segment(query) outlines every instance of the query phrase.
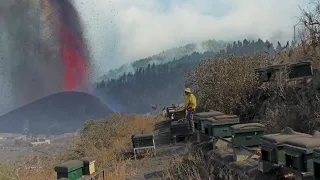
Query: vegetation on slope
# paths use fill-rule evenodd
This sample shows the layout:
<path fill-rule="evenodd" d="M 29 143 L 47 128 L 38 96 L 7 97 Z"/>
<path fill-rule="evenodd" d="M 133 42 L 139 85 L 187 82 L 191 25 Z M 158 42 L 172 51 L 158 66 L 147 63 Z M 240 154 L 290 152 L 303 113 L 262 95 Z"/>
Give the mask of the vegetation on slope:
<path fill-rule="evenodd" d="M 240 115 L 242 122 L 255 121 L 261 122 L 269 127 L 270 132 L 278 132 L 288 125 L 298 131 L 305 132 L 311 132 L 317 128 L 320 109 L 319 98 L 320 94 L 318 76 L 311 79 L 305 78 L 301 80 L 292 82 L 282 78 L 277 79 L 274 83 L 259 83 L 253 69 L 269 64 L 282 64 L 310 60 L 316 73 L 320 66 L 319 60 L 320 52 L 319 40 L 320 34 L 318 28 L 320 24 L 317 24 L 319 17 L 319 11 L 314 11 L 315 14 L 305 12 L 301 18 L 305 28 L 304 35 L 300 45 L 295 48 L 286 48 L 282 51 L 272 56 L 257 54 L 250 56 L 231 56 L 203 61 L 194 72 L 189 73 L 186 77 L 186 81 L 194 90 L 198 98 L 201 105 L 206 109 L 216 109 L 223 112 Z M 316 3 L 316 10 L 320 5 Z"/>
<path fill-rule="evenodd" d="M 30 159 L 26 158 L 22 158 L 16 163 L 10 166 L 3 164 L 0 167 L 0 180 L 6 180 L 10 179 L 15 180 L 51 180 L 56 179 L 56 175 L 54 171 L 54 166 L 70 159 L 77 159 L 86 156 L 96 160 L 96 166 L 99 168 L 108 167 L 107 179 L 113 180 L 117 179 L 121 180 L 134 175 L 137 173 L 137 168 L 128 157 L 127 153 L 131 151 L 131 134 L 153 132 L 155 123 L 163 119 L 163 117 L 158 116 L 158 117 L 138 115 L 133 115 L 123 116 L 119 114 L 112 114 L 107 119 L 87 121 L 83 128 L 75 138 L 71 139 L 69 143 L 66 146 L 65 153 L 58 156 L 47 156 L 35 157 Z M 30 168 L 31 167 L 43 167 L 41 168 Z"/>
<path fill-rule="evenodd" d="M 301 44 L 296 48 L 287 48 L 280 52 L 274 56 L 261 55 L 257 54 L 253 56 L 232 56 L 221 58 L 215 60 L 211 59 L 203 62 L 197 67 L 195 71 L 189 73 L 186 77 L 186 83 L 194 88 L 200 101 L 200 105 L 208 109 L 216 109 L 221 111 L 240 115 L 242 121 L 256 121 L 261 122 L 266 125 L 269 133 L 277 133 L 287 126 L 291 127 L 297 131 L 310 133 L 319 126 L 320 102 L 319 74 L 317 74 L 320 65 L 319 61 L 320 51 L 319 11 L 320 3 L 315 4 L 315 11 L 304 11 L 301 20 L 307 31 L 302 32 L 303 38 Z M 270 83 L 260 83 L 254 73 L 255 68 L 264 66 L 267 64 L 280 64 L 300 62 L 305 60 L 311 60 L 313 67 L 316 72 L 315 77 L 298 79 L 293 81 L 289 81 L 280 77 L 274 82 Z M 209 179 L 207 173 L 211 169 L 202 164 L 203 160 L 185 158 L 181 159 L 167 168 L 170 179 L 202 179 L 202 177 Z"/>
<path fill-rule="evenodd" d="M 251 56 L 225 56 L 215 59 L 209 59 L 200 63 L 194 71 L 190 71 L 186 77 L 186 84 L 193 87 L 201 105 L 206 109 L 216 109 L 228 113 L 232 113 L 240 115 L 242 121 L 249 121 L 256 120 L 266 124 L 270 132 L 278 131 L 286 126 L 292 126 L 296 131 L 310 132 L 317 127 L 320 110 L 320 95 L 317 78 L 312 81 L 297 81 L 293 84 L 287 80 L 279 79 L 274 83 L 263 84 L 259 83 L 253 69 L 269 64 L 290 63 L 302 60 L 311 60 L 314 68 L 319 69 L 320 48 L 319 44 L 320 38 L 318 19 L 311 14 L 306 13 L 302 18 L 303 22 L 308 30 L 305 34 L 307 38 L 303 40 L 301 45 L 294 49 L 289 48 L 273 56 L 258 54 Z M 161 119 L 160 117 L 140 116 L 135 115 L 123 116 L 114 113 L 106 120 L 88 121 L 79 135 L 76 142 L 68 151 L 68 156 L 54 157 L 40 157 L 35 160 L 15 164 L 13 168 L 4 166 L 0 167 L 0 179 L 14 179 L 33 180 L 54 179 L 53 166 L 59 162 L 83 156 L 88 156 L 97 160 L 97 165 L 101 167 L 106 166 L 110 167 L 109 179 L 123 179 L 134 174 L 137 170 L 126 157 L 125 153 L 130 150 L 130 136 L 134 133 L 148 132 L 153 131 L 155 123 Z M 186 160 L 175 159 L 167 169 L 167 179 L 187 178 L 201 179 L 204 166 L 199 160 L 189 156 L 188 160 L 189 164 L 185 164 Z M 43 168 L 33 169 L 24 169 L 28 166 L 39 165 L 40 161 Z M 133 74 L 137 81 L 144 76 Z M 320 5 L 316 4 L 316 9 L 319 9 Z M 122 81 L 122 85 L 129 82 Z"/>
<path fill-rule="evenodd" d="M 256 41 L 249 41 L 245 39 L 241 42 L 239 41 L 229 45 L 218 53 L 213 52 L 193 53 L 191 55 L 185 56 L 180 59 L 168 63 L 157 65 L 147 65 L 147 67 L 138 69 L 133 73 L 124 74 L 117 79 L 113 79 L 106 82 L 102 81 L 98 84 L 98 88 L 102 93 L 112 97 L 119 104 L 127 108 L 127 113 L 146 113 L 150 112 L 151 108 L 154 104 L 160 106 L 179 103 L 183 101 L 183 90 L 185 86 L 184 83 L 184 78 L 186 71 L 193 71 L 203 60 L 211 58 L 222 57 L 230 55 L 238 56 L 243 55 L 252 55 L 256 53 L 264 53 L 267 49 L 268 41 L 264 42 L 260 39 Z M 272 44 L 269 49 L 270 54 L 274 53 L 275 50 Z M 203 78 L 200 74 L 198 78 Z"/>
<path fill-rule="evenodd" d="M 161 53 L 142 59 L 129 63 L 123 65 L 119 68 L 114 70 L 111 70 L 105 75 L 100 78 L 101 80 L 105 80 L 116 79 L 122 75 L 131 72 L 131 73 L 140 68 L 146 68 L 150 63 L 150 65 L 155 64 L 163 64 L 183 57 L 191 54 L 195 52 L 212 52 L 216 53 L 220 51 L 221 49 L 225 49 L 227 47 L 228 43 L 223 41 L 211 40 L 207 40 L 202 42 L 199 44 L 195 44 L 195 43 L 184 45 L 186 46 L 172 48 L 161 52 Z"/>

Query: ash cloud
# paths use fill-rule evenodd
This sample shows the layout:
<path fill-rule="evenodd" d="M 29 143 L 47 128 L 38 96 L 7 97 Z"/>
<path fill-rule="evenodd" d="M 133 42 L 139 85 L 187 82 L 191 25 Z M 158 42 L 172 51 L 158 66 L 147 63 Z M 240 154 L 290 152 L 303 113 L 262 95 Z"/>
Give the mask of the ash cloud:
<path fill-rule="evenodd" d="M 132 1 L 122 0 L 112 0 L 108 1 L 102 0 L 79 0 L 75 2 L 81 12 L 86 25 L 93 49 L 94 57 L 95 62 L 102 68 L 101 72 L 105 72 L 135 60 L 140 59 L 173 47 L 184 45 L 191 42 L 197 42 L 209 39 L 224 40 L 226 41 L 241 40 L 248 37 L 260 38 L 264 40 L 275 37 L 275 41 L 280 41 L 284 43 L 291 40 L 293 35 L 293 25 L 298 22 L 294 17 L 301 15 L 300 7 L 304 8 L 308 6 L 309 0 L 271 0 L 267 1 L 259 0 L 214 0 L 179 0 L 175 1 L 169 0 L 136 0 Z M 273 36 L 278 32 L 282 32 L 280 37 Z"/>

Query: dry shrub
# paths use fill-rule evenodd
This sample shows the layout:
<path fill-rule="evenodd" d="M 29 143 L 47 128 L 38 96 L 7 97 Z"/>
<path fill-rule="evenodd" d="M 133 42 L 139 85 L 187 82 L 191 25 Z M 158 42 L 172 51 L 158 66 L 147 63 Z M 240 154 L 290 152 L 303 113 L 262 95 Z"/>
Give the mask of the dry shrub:
<path fill-rule="evenodd" d="M 149 133 L 154 131 L 155 123 L 163 119 L 161 116 L 157 117 L 142 115 L 133 115 L 123 116 L 119 114 L 113 114 L 108 118 L 104 120 L 87 121 L 80 133 L 75 147 L 74 146 L 68 158 L 75 159 L 86 156 L 96 160 L 97 167 L 109 167 L 110 171 L 108 174 L 109 179 L 123 179 L 136 173 L 136 167 L 131 166 L 131 161 L 127 159 L 130 157 L 132 150 L 131 139 L 131 135 L 139 133 Z"/>
<path fill-rule="evenodd" d="M 199 104 L 207 110 L 214 109 L 227 113 L 231 113 L 239 115 L 242 122 L 249 122 L 253 120 L 259 121 L 265 124 L 269 127 L 270 132 L 278 132 L 285 127 L 288 126 L 300 131 L 309 133 L 316 129 L 319 124 L 318 120 L 320 111 L 319 100 L 320 94 L 316 87 L 319 87 L 319 77 L 309 78 L 302 78 L 294 80 L 289 80 L 285 78 L 285 72 L 280 72 L 275 81 L 267 83 L 259 83 L 254 72 L 255 69 L 270 64 L 289 64 L 301 61 L 308 60 L 312 62 L 313 68 L 319 69 L 320 47 L 312 44 L 305 44 L 294 49 L 288 48 L 274 56 L 260 55 L 235 57 L 231 56 L 215 59 L 209 59 L 200 64 L 198 68 L 193 72 L 187 74 L 187 82 L 194 90 L 199 100 Z"/>
<path fill-rule="evenodd" d="M 200 180 L 205 179 L 210 180 L 209 167 L 207 163 L 205 161 L 200 154 L 193 152 L 189 152 L 189 153 L 186 157 L 176 156 L 172 157 L 169 164 L 170 164 L 165 170 L 165 174 L 163 178 L 163 179 L 170 180 L 184 179 L 187 180 Z"/>
<path fill-rule="evenodd" d="M 83 128 L 77 136 L 73 138 L 71 144 L 66 144 L 65 155 L 64 153 L 58 156 L 37 156 L 30 159 L 23 158 L 19 159 L 16 163 L 10 166 L 0 166 L 0 180 L 5 180 L 9 179 L 18 180 L 52 180 L 56 179 L 56 174 L 54 171 L 54 166 L 71 159 L 78 159 L 82 157 L 87 156 L 96 161 L 96 166 L 98 170 L 102 168 L 107 168 L 107 179 L 111 180 L 115 179 L 119 180 L 134 176 L 137 172 L 137 164 L 133 164 L 130 158 L 132 153 L 131 144 L 131 135 L 138 133 L 144 133 L 153 132 L 155 123 L 161 120 L 164 117 L 156 117 L 144 115 L 131 115 L 123 116 L 119 114 L 112 114 L 107 119 L 99 120 L 91 120 L 86 122 Z M 42 167 L 40 168 L 29 168 L 31 167 Z M 128 151 L 130 156 L 128 156 Z"/>
<path fill-rule="evenodd" d="M 319 124 L 319 114 L 320 110 L 319 101 L 319 97 L 320 81 L 319 74 L 312 78 L 303 78 L 299 80 L 289 81 L 279 75 L 275 82 L 267 83 L 258 83 L 254 73 L 254 69 L 269 64 L 289 64 L 307 60 L 311 61 L 314 69 L 318 72 L 320 65 L 320 1 L 314 2 L 314 9 L 308 10 L 303 10 L 300 19 L 303 25 L 301 38 L 301 44 L 297 47 L 288 47 L 279 52 L 274 56 L 260 55 L 235 57 L 231 56 L 207 60 L 201 63 L 197 69 L 193 72 L 188 72 L 186 76 L 186 85 L 192 87 L 199 100 L 199 105 L 203 107 L 205 110 L 214 109 L 227 113 L 233 113 L 239 115 L 242 122 L 249 122 L 253 120 L 259 121 L 265 124 L 269 127 L 269 132 L 278 132 L 286 126 L 290 126 L 297 130 L 304 132 L 311 132 L 316 129 Z"/>
<path fill-rule="evenodd" d="M 0 167 L 0 180 L 51 180 L 56 179 L 56 175 L 53 169 L 55 165 L 63 162 L 62 159 L 52 156 L 33 156 L 35 157 L 28 158 L 22 157 L 15 162 L 15 164 L 8 166 L 4 166 Z"/>
<path fill-rule="evenodd" d="M 319 113 L 320 111 L 319 98 L 320 81 L 319 74 L 312 78 L 304 78 L 293 80 L 284 79 L 285 74 L 278 76 L 275 82 L 265 83 L 259 83 L 254 73 L 254 69 L 269 64 L 290 64 L 306 60 L 311 61 L 314 69 L 318 72 L 320 65 L 320 1 L 314 2 L 314 9 L 308 10 L 303 10 L 300 19 L 302 25 L 301 38 L 301 44 L 297 47 L 287 47 L 273 56 L 264 55 L 244 56 L 237 57 L 231 56 L 207 60 L 201 63 L 197 69 L 193 72 L 188 72 L 186 78 L 186 84 L 194 89 L 195 93 L 198 97 L 199 103 L 205 110 L 214 109 L 227 113 L 233 113 L 239 115 L 242 122 L 259 121 L 267 125 L 269 132 L 278 132 L 286 126 L 292 127 L 296 130 L 310 133 L 318 127 L 319 123 Z"/>
<path fill-rule="evenodd" d="M 128 177 L 133 177 L 138 173 L 138 169 L 136 164 L 133 164 L 131 160 L 122 160 L 124 161 L 115 162 L 117 163 L 113 164 L 113 168 L 109 171 L 108 172 L 106 178 L 108 180 L 118 179 L 121 180 L 128 179 Z"/>
<path fill-rule="evenodd" d="M 56 174 L 53 170 L 54 166 L 44 166 L 46 167 L 30 169 L 17 170 L 16 173 L 16 178 L 14 179 L 21 180 L 52 180 L 56 179 Z"/>
<path fill-rule="evenodd" d="M 214 109 L 222 111 L 226 113 L 234 113 L 234 111 L 238 106 L 239 104 L 243 104 L 244 97 L 248 96 L 250 92 L 256 89 L 258 81 L 256 76 L 253 70 L 264 65 L 268 62 L 266 61 L 267 57 L 263 55 L 256 55 L 254 56 L 246 56 L 238 57 L 230 56 L 222 58 L 214 59 L 210 59 L 203 62 L 199 66 L 193 74 L 189 74 L 188 81 L 191 85 L 197 96 L 199 103 L 203 108 L 208 109 Z"/>
<path fill-rule="evenodd" d="M 16 172 L 12 169 L 7 167 L 8 166 L 0 166 L 0 180 L 14 179 L 18 179 L 16 178 L 17 176 Z"/>
<path fill-rule="evenodd" d="M 287 64 L 296 63 L 300 61 L 311 61 L 313 69 L 315 69 L 316 76 L 311 78 L 308 77 L 304 78 L 290 80 L 279 77 L 274 83 L 265 83 L 260 85 L 258 91 L 254 94 L 255 98 L 250 99 L 256 107 L 254 108 L 257 116 L 257 119 L 268 126 L 268 132 L 278 132 L 285 127 L 289 126 L 300 132 L 304 132 L 311 133 L 316 130 L 319 124 L 320 101 L 319 100 L 319 75 L 317 71 L 320 67 L 320 46 L 314 44 L 314 40 L 307 44 L 305 40 L 300 46 L 293 49 L 287 49 L 268 59 L 273 64 Z"/>

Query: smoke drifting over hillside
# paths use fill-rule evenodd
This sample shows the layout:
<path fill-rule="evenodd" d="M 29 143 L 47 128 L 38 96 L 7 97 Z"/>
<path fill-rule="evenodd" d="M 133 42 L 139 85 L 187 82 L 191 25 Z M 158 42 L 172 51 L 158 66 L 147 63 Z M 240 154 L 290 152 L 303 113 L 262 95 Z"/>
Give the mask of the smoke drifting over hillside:
<path fill-rule="evenodd" d="M 259 0 L 192 0 L 147 0 L 149 1 L 139 0 L 130 1 L 124 0 L 93 0 L 89 1 L 85 0 L 79 0 L 75 3 L 82 13 L 90 38 L 90 42 L 93 47 L 94 58 L 99 64 L 101 68 L 101 72 L 118 67 L 128 62 L 146 57 L 172 47 L 181 46 L 189 43 L 198 42 L 209 39 L 226 40 L 237 40 L 246 38 L 253 39 L 263 38 L 263 40 L 270 39 L 277 41 L 279 40 L 283 45 L 287 41 L 292 39 L 293 35 L 293 27 L 297 22 L 296 16 L 300 15 L 299 5 L 303 8 L 308 5 L 309 0 L 271 0 L 267 1 Z M 277 36 L 278 32 L 281 32 L 281 36 Z"/>
<path fill-rule="evenodd" d="M 232 43 L 233 42 L 220 41 L 216 41 L 218 40 L 210 39 L 212 40 L 208 40 L 197 43 L 194 43 L 188 44 L 184 46 L 171 48 L 172 49 L 165 50 L 161 52 L 156 55 L 151 56 L 147 58 L 141 59 L 137 61 L 127 63 L 123 65 L 119 68 L 111 70 L 107 73 L 106 73 L 98 79 L 101 80 L 106 80 L 115 79 L 121 76 L 125 73 L 134 73 L 137 69 L 139 67 L 145 67 L 149 64 L 152 65 L 156 65 L 163 64 L 176 60 L 180 59 L 185 56 L 190 55 L 195 52 L 198 52 L 203 53 L 207 51 L 218 53 L 221 49 L 225 49 L 226 48 L 228 44 Z"/>

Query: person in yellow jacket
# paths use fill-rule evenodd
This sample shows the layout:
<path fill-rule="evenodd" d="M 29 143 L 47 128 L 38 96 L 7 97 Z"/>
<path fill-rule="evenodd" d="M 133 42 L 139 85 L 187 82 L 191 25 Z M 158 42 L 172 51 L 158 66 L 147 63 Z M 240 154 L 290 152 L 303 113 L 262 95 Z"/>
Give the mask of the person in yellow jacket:
<path fill-rule="evenodd" d="M 190 128 L 193 133 L 194 131 L 194 123 L 193 119 L 196 107 L 197 107 L 197 103 L 195 95 L 192 93 L 190 88 L 187 88 L 185 89 L 184 102 L 186 113 L 187 113 L 186 118 L 188 120 L 189 126 L 189 130 Z"/>

